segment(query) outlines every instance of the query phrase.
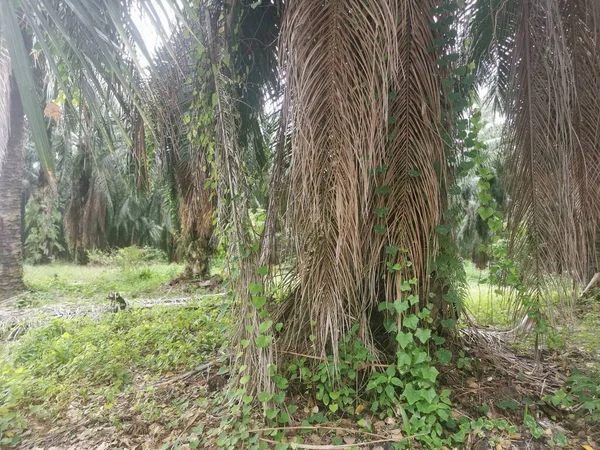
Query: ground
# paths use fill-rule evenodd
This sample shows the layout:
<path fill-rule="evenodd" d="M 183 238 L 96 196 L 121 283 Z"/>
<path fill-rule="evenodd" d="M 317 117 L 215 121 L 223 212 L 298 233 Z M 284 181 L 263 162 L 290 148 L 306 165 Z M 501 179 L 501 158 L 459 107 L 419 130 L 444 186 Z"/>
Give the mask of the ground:
<path fill-rule="evenodd" d="M 30 290 L 0 308 L 0 448 L 45 449 L 165 449 L 214 448 L 227 432 L 231 407 L 226 394 L 228 335 L 232 328 L 232 311 L 223 287 L 196 283 L 170 283 L 184 268 L 176 264 L 129 260 L 97 266 L 59 264 L 26 267 L 25 279 Z M 561 447 L 595 449 L 600 439 L 596 416 L 600 407 L 598 388 L 593 374 L 598 368 L 600 305 L 591 300 L 578 306 L 580 320 L 565 323 L 545 334 L 544 365 L 567 379 L 577 367 L 584 369 L 578 380 L 540 403 L 539 399 L 550 392 L 551 381 L 543 379 L 537 400 L 528 398 L 535 375 L 525 371 L 511 379 L 510 368 L 497 367 L 473 345 L 471 353 L 458 353 L 452 363 L 440 368 L 440 382 L 452 389 L 452 417 L 458 422 L 467 420 L 476 425 L 465 437 L 463 447 L 479 449 L 538 448 Z M 304 442 L 296 448 L 349 448 L 362 441 L 374 442 L 369 448 L 391 448 L 389 443 L 404 432 L 399 419 L 373 416 L 358 403 L 356 417 L 324 415 L 311 395 L 296 393 L 289 397 L 299 408 L 287 406 L 294 424 L 283 437 L 281 430 L 264 430 L 260 408 L 255 409 L 249 428 L 262 429 L 257 435 L 264 442 L 279 440 L 281 444 L 268 444 L 268 448 L 295 448 L 287 442 Z M 486 275 L 468 266 L 469 307 L 478 322 L 491 327 L 506 324 L 502 297 L 481 282 Z M 127 309 L 114 311 L 106 295 L 117 291 L 128 303 Z M 521 360 L 531 361 L 526 354 L 508 357 L 506 365 L 519 366 Z"/>

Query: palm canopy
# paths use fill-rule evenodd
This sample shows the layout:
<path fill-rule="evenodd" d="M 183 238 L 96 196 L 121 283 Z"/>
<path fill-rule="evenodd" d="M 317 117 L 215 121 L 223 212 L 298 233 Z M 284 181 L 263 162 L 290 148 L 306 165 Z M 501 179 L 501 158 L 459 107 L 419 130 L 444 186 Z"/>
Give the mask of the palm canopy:
<path fill-rule="evenodd" d="M 8 51 L 33 140 L 43 165 L 49 169 L 53 167 L 53 157 L 43 114 L 43 97 L 36 89 L 34 69 L 47 73 L 50 97 L 60 94 L 65 101 L 61 108 L 78 110 L 81 117 L 98 124 L 96 131 L 101 132 L 108 142 L 113 142 L 114 128 L 109 122 L 111 117 L 122 137 L 132 144 L 124 124 L 138 115 L 148 122 L 149 117 L 145 110 L 145 93 L 140 60 L 142 55 L 149 62 L 152 58 L 130 13 L 134 6 L 139 8 L 161 38 L 167 37 L 159 15 L 167 8 L 176 8 L 180 12 L 176 3 L 168 0 L 153 2 L 143 2 L 107 0 L 77 0 L 66 2 L 55 0 L 21 0 L 17 3 L 3 0 L 1 4 L 0 34 Z"/>

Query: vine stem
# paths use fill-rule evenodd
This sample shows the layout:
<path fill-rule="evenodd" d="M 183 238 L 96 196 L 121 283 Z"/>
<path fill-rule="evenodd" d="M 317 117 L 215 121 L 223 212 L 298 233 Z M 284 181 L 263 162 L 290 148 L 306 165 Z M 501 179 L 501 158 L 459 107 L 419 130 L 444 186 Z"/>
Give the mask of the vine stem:
<path fill-rule="evenodd" d="M 339 431 L 356 434 L 361 434 L 372 437 L 380 439 L 385 439 L 390 440 L 389 438 L 385 438 L 385 436 L 368 432 L 340 427 L 316 426 L 289 426 L 287 427 L 271 427 L 249 430 L 248 433 L 256 433 L 269 431 L 302 430 L 320 430 Z"/>
<path fill-rule="evenodd" d="M 336 445 L 332 444 L 325 445 L 303 444 L 295 443 L 293 447 L 299 449 L 314 450 L 333 450 L 350 448 L 354 448 L 364 446 L 370 446 L 378 444 L 393 442 L 397 443 L 402 442 L 407 440 L 411 440 L 415 437 L 425 435 L 423 432 L 422 434 L 418 434 L 409 436 L 401 439 L 394 439 L 392 438 L 375 440 L 366 442 L 362 442 L 350 444 L 340 444 Z M 272 444 L 277 444 L 280 442 L 268 439 L 262 438 L 259 440 Z"/>
<path fill-rule="evenodd" d="M 322 361 L 326 361 L 326 358 L 310 355 L 295 352 L 289 351 L 283 351 L 280 353 L 288 354 L 294 356 L 303 357 L 315 360 Z M 386 368 L 390 366 L 390 364 L 371 363 L 369 364 L 360 364 L 357 370 L 363 370 L 370 367 Z"/>

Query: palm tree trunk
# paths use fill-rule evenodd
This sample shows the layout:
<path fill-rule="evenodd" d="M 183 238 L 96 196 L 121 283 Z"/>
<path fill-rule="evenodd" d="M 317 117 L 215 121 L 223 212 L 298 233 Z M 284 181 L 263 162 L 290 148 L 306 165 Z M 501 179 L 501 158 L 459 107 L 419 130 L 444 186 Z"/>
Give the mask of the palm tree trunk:
<path fill-rule="evenodd" d="M 23 270 L 21 228 L 21 200 L 23 157 L 24 113 L 15 81 L 12 78 L 11 83 L 10 112 L 9 116 L 10 124 L 10 132 L 7 145 L 5 161 L 0 163 L 0 300 L 11 297 L 23 287 Z"/>
<path fill-rule="evenodd" d="M 210 239 L 206 237 L 198 237 L 191 242 L 187 249 L 184 273 L 184 279 L 205 279 L 209 278 L 210 272 L 209 262 L 212 251 L 210 244 Z"/>

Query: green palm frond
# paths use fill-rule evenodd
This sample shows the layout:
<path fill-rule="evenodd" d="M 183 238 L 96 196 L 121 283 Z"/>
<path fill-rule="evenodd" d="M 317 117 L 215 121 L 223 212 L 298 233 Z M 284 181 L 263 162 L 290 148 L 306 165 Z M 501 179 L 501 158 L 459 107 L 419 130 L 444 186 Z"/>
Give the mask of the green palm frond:
<path fill-rule="evenodd" d="M 36 90 L 34 79 L 29 58 L 29 51 L 26 46 L 19 23 L 20 19 L 11 1 L 3 0 L 1 4 L 0 15 L 0 38 L 3 38 L 9 54 L 12 68 L 22 101 L 23 109 L 29 120 L 29 125 L 33 139 L 39 151 L 41 163 L 49 170 L 53 169 L 53 157 L 45 123 Z"/>
<path fill-rule="evenodd" d="M 46 126 L 42 114 L 42 100 L 36 96 L 31 68 L 30 52 L 45 65 L 56 84 L 56 89 L 66 97 L 66 107 L 76 108 L 85 101 L 85 120 L 91 120 L 100 126 L 96 127 L 110 146 L 114 138 L 113 130 L 117 130 L 130 146 L 134 146 L 125 123 L 134 121 L 140 116 L 147 125 L 151 121 L 145 107 L 146 102 L 141 57 L 152 62 L 151 56 L 132 18 L 131 9 L 137 2 L 131 1 L 103 0 L 99 1 L 77 0 L 66 2 L 55 0 L 24 0 L 19 3 L 19 10 L 15 9 L 10 1 L 2 0 L 2 33 L 11 55 L 22 98 L 34 139 L 44 165 L 51 168 L 53 159 Z M 139 2 L 139 7 L 149 19 L 162 38 L 166 40 L 167 34 L 156 9 L 175 8 L 178 12 L 180 7 L 175 0 L 165 0 L 158 2 Z M 22 37 L 30 32 L 37 49 L 31 52 L 31 45 Z"/>
<path fill-rule="evenodd" d="M 473 0 L 466 10 L 466 17 L 468 21 L 468 31 L 467 36 L 470 43 L 467 52 L 467 61 L 476 63 L 477 71 L 476 80 L 479 86 L 487 88 L 488 92 L 486 100 L 492 103 L 496 110 L 505 111 L 514 59 L 514 49 L 518 15 L 517 8 L 520 0 Z"/>

